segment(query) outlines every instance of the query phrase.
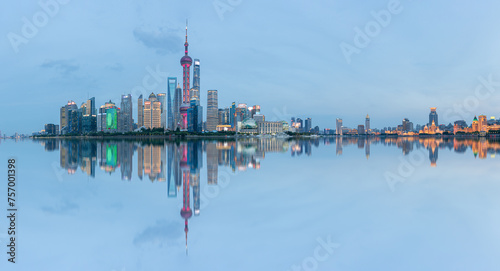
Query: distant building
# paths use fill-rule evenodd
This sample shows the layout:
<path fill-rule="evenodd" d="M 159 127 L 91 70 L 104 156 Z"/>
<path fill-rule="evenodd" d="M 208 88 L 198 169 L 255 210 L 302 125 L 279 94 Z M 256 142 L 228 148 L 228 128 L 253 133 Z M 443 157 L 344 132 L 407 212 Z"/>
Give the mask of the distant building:
<path fill-rule="evenodd" d="M 216 90 L 208 90 L 207 97 L 207 119 L 206 130 L 209 131 L 215 131 L 218 124 L 221 124 L 219 120 L 218 99 L 218 91 Z M 223 123 L 223 125 L 225 124 L 227 123 Z"/>
<path fill-rule="evenodd" d="M 454 122 L 454 125 L 458 126 L 460 129 L 468 127 L 467 122 L 466 124 L 465 120 L 458 120 Z"/>
<path fill-rule="evenodd" d="M 475 116 L 472 123 L 472 132 L 478 132 L 480 131 L 479 122 L 476 116 Z"/>
<path fill-rule="evenodd" d="M 300 118 L 296 118 L 296 132 L 300 133 L 304 132 L 304 124 L 302 119 Z"/>
<path fill-rule="evenodd" d="M 145 127 L 150 129 L 155 128 L 161 128 L 161 102 L 157 100 L 156 94 L 152 93 L 151 93 L 149 97 L 149 99 L 144 102 L 144 125 Z"/>
<path fill-rule="evenodd" d="M 407 132 L 412 131 L 413 129 L 413 123 L 412 123 L 408 120 L 410 119 L 404 118 L 402 122 L 402 131 Z"/>
<path fill-rule="evenodd" d="M 487 123 L 487 119 L 486 115 L 480 115 L 478 118 L 478 130 L 481 131 L 486 131 L 487 129 L 488 124 Z"/>
<path fill-rule="evenodd" d="M 167 122 L 166 124 L 167 118 L 166 97 L 166 94 L 164 93 L 159 93 L 156 95 L 157 101 L 161 102 L 160 103 L 160 127 L 164 128 L 165 130 L 167 127 Z"/>
<path fill-rule="evenodd" d="M 365 120 L 365 125 L 366 133 L 370 133 L 370 118 L 368 114 L 367 113 Z"/>
<path fill-rule="evenodd" d="M 194 59 L 193 72 L 193 88 L 197 90 L 199 94 L 200 88 L 200 60 L 198 59 Z"/>
<path fill-rule="evenodd" d="M 60 112 L 60 124 L 61 134 L 69 133 L 70 129 L 69 125 L 71 121 L 70 122 L 71 115 L 70 117 L 70 112 L 73 111 L 78 110 L 78 108 L 75 102 L 70 100 L 65 106 L 61 107 Z"/>
<path fill-rule="evenodd" d="M 81 132 L 83 133 L 87 133 L 96 132 L 97 130 L 97 117 L 95 105 L 95 97 L 93 97 L 89 99 L 83 104 L 82 105 L 81 109 L 82 113 L 82 123 Z"/>
<path fill-rule="evenodd" d="M 56 130 L 56 126 L 58 125 L 53 124 L 49 123 L 51 124 L 45 124 L 44 129 L 45 127 L 45 133 L 51 135 L 55 135 L 59 132 Z"/>
<path fill-rule="evenodd" d="M 357 131 L 358 135 L 362 135 L 365 134 L 365 129 L 364 125 L 358 125 Z"/>
<path fill-rule="evenodd" d="M 283 133 L 283 122 L 281 121 L 265 121 L 261 122 L 257 122 L 257 129 L 259 134 L 274 134 Z"/>
<path fill-rule="evenodd" d="M 308 132 L 307 133 L 311 132 L 312 126 L 312 120 L 311 118 L 307 118 L 305 121 L 305 123 L 304 132 Z"/>
<path fill-rule="evenodd" d="M 257 122 L 261 122 L 265 121 L 265 116 L 259 113 L 259 114 L 252 115 L 254 116 L 252 118 Z"/>
<path fill-rule="evenodd" d="M 121 98 L 120 118 L 119 121 L 119 131 L 122 132 L 128 132 L 133 130 L 133 115 L 132 117 L 133 112 L 132 97 L 129 93 L 128 95 L 122 95 Z"/>
<path fill-rule="evenodd" d="M 253 106 L 248 108 L 249 114 L 249 118 L 254 118 L 252 117 L 256 114 L 260 114 L 260 107 L 259 105 L 255 105 Z"/>
<path fill-rule="evenodd" d="M 177 83 L 177 78 L 175 77 L 168 77 L 167 82 L 167 103 L 166 107 L 168 111 L 167 114 L 167 129 L 172 130 L 176 129 L 175 128 L 174 121 L 174 109 L 172 100 L 172 96 L 175 96 L 175 90 Z"/>
<path fill-rule="evenodd" d="M 202 122 L 203 117 L 202 113 L 203 109 L 200 105 L 198 99 L 193 98 L 192 100 L 191 98 L 190 107 L 187 112 L 188 120 L 188 131 L 191 132 L 198 132 L 198 133 L 203 131 L 203 120 Z"/>
<path fill-rule="evenodd" d="M 336 120 L 336 134 L 339 135 L 343 135 L 343 131 L 342 126 L 343 128 L 343 123 L 342 119 L 338 118 Z"/>
<path fill-rule="evenodd" d="M 138 105 L 137 109 L 138 115 L 138 119 L 137 126 L 140 127 L 144 126 L 144 103 L 142 93 L 138 98 Z"/>
<path fill-rule="evenodd" d="M 438 115 L 436 111 L 436 107 L 430 107 L 431 111 L 429 115 L 429 122 L 428 124 L 429 126 L 432 125 L 433 120 L 435 124 L 437 126 L 439 126 L 438 119 Z"/>

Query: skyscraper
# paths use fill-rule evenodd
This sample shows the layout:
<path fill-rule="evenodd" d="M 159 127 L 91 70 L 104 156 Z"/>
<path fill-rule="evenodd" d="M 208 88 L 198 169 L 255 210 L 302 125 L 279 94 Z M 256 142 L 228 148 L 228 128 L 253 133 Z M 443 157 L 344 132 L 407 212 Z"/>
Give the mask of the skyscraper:
<path fill-rule="evenodd" d="M 305 123 L 304 132 L 308 132 L 307 133 L 311 132 L 312 124 L 312 120 L 311 118 L 307 118 L 305 121 Z"/>
<path fill-rule="evenodd" d="M 432 125 L 433 120 L 436 126 L 440 125 L 438 123 L 438 115 L 436 111 L 436 107 L 430 107 L 431 111 L 429 115 L 429 122 L 428 124 L 429 126 Z"/>
<path fill-rule="evenodd" d="M 161 103 L 160 107 L 160 111 L 161 127 L 166 128 L 166 121 L 167 117 L 166 115 L 167 111 L 166 106 L 166 94 L 164 93 L 158 93 L 156 96 L 158 101 Z"/>
<path fill-rule="evenodd" d="M 132 116 L 133 112 L 132 98 L 130 94 L 126 95 L 122 95 L 121 98 L 121 107 L 120 114 L 119 127 L 120 125 L 119 131 L 122 132 L 128 132 L 133 130 L 133 120 Z"/>
<path fill-rule="evenodd" d="M 143 126 L 144 126 L 144 107 L 143 98 L 142 94 L 141 94 L 138 99 L 138 120 L 137 125 L 139 128 Z"/>
<path fill-rule="evenodd" d="M 60 109 L 60 130 L 62 134 L 64 127 L 68 126 L 67 125 L 66 107 L 67 106 L 62 106 Z"/>
<path fill-rule="evenodd" d="M 207 120 L 206 129 L 209 131 L 215 131 L 219 121 L 218 120 L 218 91 L 216 90 L 208 90 L 207 99 Z"/>
<path fill-rule="evenodd" d="M 92 97 L 85 102 L 83 106 L 82 113 L 82 132 L 85 133 L 96 132 L 97 130 L 97 117 L 95 105 L 95 97 Z"/>
<path fill-rule="evenodd" d="M 368 114 L 367 113 L 365 120 L 365 125 L 366 133 L 369 133 L 370 129 L 370 118 Z"/>
<path fill-rule="evenodd" d="M 197 91 L 199 96 L 200 88 L 200 60 L 198 59 L 194 59 L 193 72 L 193 88 Z"/>
<path fill-rule="evenodd" d="M 149 129 L 152 128 L 151 125 L 151 112 L 152 108 L 151 101 L 147 100 L 144 103 L 144 123 L 144 127 Z"/>
<path fill-rule="evenodd" d="M 69 101 L 66 105 L 61 108 L 60 113 L 60 124 L 61 134 L 64 134 L 70 132 L 71 116 L 70 114 L 72 110 L 73 111 L 78 110 L 78 108 L 75 102 L 73 101 Z"/>
<path fill-rule="evenodd" d="M 338 118 L 336 120 L 336 134 L 339 135 L 343 135 L 342 129 L 343 123 L 342 119 Z"/>
<path fill-rule="evenodd" d="M 232 126 L 233 130 L 236 130 L 236 116 L 235 118 L 236 112 L 236 106 L 235 102 L 232 102 L 232 104 L 230 110 L 230 125 Z"/>
<path fill-rule="evenodd" d="M 157 96 L 153 93 L 151 93 L 149 97 L 149 99 L 144 102 L 144 126 L 147 128 L 160 128 L 161 126 L 161 102 L 157 100 Z"/>
<path fill-rule="evenodd" d="M 175 90 L 177 83 L 177 78 L 175 77 L 168 77 L 167 84 L 167 111 L 168 109 L 167 118 L 167 127 L 170 131 L 175 129 L 174 124 L 174 111 L 172 99 L 172 95 L 176 96 L 175 95 Z"/>

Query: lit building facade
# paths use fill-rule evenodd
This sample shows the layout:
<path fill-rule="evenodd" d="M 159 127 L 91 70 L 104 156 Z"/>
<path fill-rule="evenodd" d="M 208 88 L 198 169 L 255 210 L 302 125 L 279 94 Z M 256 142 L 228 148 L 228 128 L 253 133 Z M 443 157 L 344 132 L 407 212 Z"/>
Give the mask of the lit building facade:
<path fill-rule="evenodd" d="M 283 122 L 281 121 L 265 121 L 261 122 L 257 122 L 257 130 L 259 134 L 276 134 L 283 133 Z"/>
<path fill-rule="evenodd" d="M 143 126 L 144 126 L 144 103 L 142 93 L 138 98 L 138 104 L 137 108 L 138 120 L 137 125 L 139 128 Z"/>
<path fill-rule="evenodd" d="M 174 119 L 174 110 L 172 98 L 172 95 L 175 96 L 175 91 L 177 83 L 177 78 L 175 77 L 168 77 L 167 82 L 167 111 L 168 109 L 167 117 L 167 129 L 171 130 L 175 130 Z M 175 104 L 175 100 L 174 98 L 174 102 Z M 176 109 L 179 110 L 179 108 Z"/>
<path fill-rule="evenodd" d="M 438 115 L 436 111 L 436 107 L 431 107 L 430 109 L 431 111 L 429 115 L 429 123 L 427 124 L 431 125 L 433 121 L 437 127 L 438 125 L 439 127 L 438 119 Z"/>
<path fill-rule="evenodd" d="M 158 93 L 156 96 L 158 101 L 160 102 L 160 127 L 164 128 L 165 130 L 167 123 L 166 125 L 167 117 L 166 98 L 166 94 L 164 93 Z"/>
<path fill-rule="evenodd" d="M 218 91 L 216 90 L 208 90 L 207 97 L 207 119 L 206 130 L 209 131 L 215 131 L 218 124 L 227 124 L 225 123 L 219 123 L 219 119 L 218 100 Z"/>
<path fill-rule="evenodd" d="M 120 118 L 119 123 L 119 131 L 124 132 L 128 132 L 133 130 L 133 117 L 132 115 L 133 113 L 132 98 L 130 94 L 126 95 L 122 95 L 121 98 Z"/>
<path fill-rule="evenodd" d="M 368 114 L 367 113 L 365 120 L 365 125 L 366 133 L 369 134 L 371 130 L 370 125 L 370 118 Z"/>
<path fill-rule="evenodd" d="M 343 135 L 343 131 L 342 129 L 343 123 L 342 119 L 338 118 L 336 120 L 336 134 L 339 135 Z"/>

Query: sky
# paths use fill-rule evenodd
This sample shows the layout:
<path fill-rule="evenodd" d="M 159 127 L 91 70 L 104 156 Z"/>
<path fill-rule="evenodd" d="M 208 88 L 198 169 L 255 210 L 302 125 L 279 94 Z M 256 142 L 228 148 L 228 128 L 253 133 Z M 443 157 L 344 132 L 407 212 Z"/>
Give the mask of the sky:
<path fill-rule="evenodd" d="M 219 108 L 228 107 L 233 102 L 259 105 L 267 120 L 288 120 L 292 117 L 312 118 L 313 126 L 335 128 L 335 118 L 342 118 L 344 126 L 353 127 L 364 123 L 366 113 L 370 115 L 372 129 L 399 125 L 404 117 L 416 124 L 427 124 L 430 107 L 437 107 L 439 122 L 446 124 L 464 118 L 469 125 L 475 115 L 500 116 L 500 36 L 497 32 L 500 18 L 495 12 L 500 6 L 499 1 L 448 1 L 438 0 L 430 2 L 404 0 L 344 1 L 256 1 L 234 0 L 199 1 L 108 1 L 42 0 L 38 1 L 9 1 L 0 12 L 0 92 L 0 130 L 2 134 L 39 132 L 45 123 L 59 123 L 59 109 L 70 99 L 79 105 L 90 97 L 95 97 L 97 107 L 110 100 L 119 105 L 121 94 L 131 94 L 134 101 L 134 119 L 138 120 L 136 98 L 141 94 L 167 92 L 166 77 L 172 76 L 181 81 L 182 69 L 179 62 L 183 52 L 186 18 L 189 22 L 189 55 L 201 61 L 201 103 L 206 111 L 207 90 L 218 89 Z"/>

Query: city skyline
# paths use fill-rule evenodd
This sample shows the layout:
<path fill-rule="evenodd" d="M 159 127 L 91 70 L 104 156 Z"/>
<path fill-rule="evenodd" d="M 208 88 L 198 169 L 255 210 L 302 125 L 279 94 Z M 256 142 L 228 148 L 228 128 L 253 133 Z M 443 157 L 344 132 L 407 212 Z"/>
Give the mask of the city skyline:
<path fill-rule="evenodd" d="M 1 101 L 0 114 L 10 117 L 2 119 L 0 130 L 7 135 L 15 133 L 31 134 L 47 123 L 58 123 L 60 106 L 70 99 L 79 103 L 96 96 L 96 106 L 110 100 L 119 105 L 121 95 L 131 93 L 134 103 L 141 93 L 145 98 L 151 93 L 167 93 L 167 77 L 182 78 L 179 64 L 186 18 L 190 21 L 190 54 L 203 61 L 203 84 L 200 90 L 201 105 L 207 100 L 207 89 L 218 89 L 220 105 L 230 105 L 232 101 L 261 105 L 265 116 L 289 121 L 291 116 L 311 117 L 322 128 L 335 128 L 335 118 L 341 118 L 345 124 L 353 128 L 363 123 L 367 111 L 371 117 L 371 127 L 395 126 L 404 118 L 420 124 L 426 123 L 429 107 L 438 107 L 441 125 L 462 119 L 469 123 L 475 115 L 499 116 L 498 82 L 500 78 L 499 56 L 494 49 L 500 40 L 491 33 L 498 20 L 493 12 L 498 3 L 491 1 L 476 4 L 454 3 L 452 10 L 449 3 L 418 3 L 406 1 L 376 1 L 361 5 L 348 2 L 309 4 L 306 9 L 299 3 L 282 4 L 259 2 L 243 2 L 222 13 L 210 2 L 197 5 L 172 3 L 128 4 L 113 7 L 91 2 L 85 5 L 77 2 L 58 4 L 58 8 L 27 42 L 13 45 L 10 33 L 21 36 L 25 20 L 32 21 L 35 15 L 46 11 L 37 3 L 11 3 L 13 11 L 3 17 L 0 29 L 5 37 L 0 45 L 2 58 L 12 65 L 2 71 L 2 87 L 5 98 Z M 350 56 L 350 64 L 339 47 L 342 43 L 353 45 L 357 29 L 363 29 L 388 7 L 389 3 L 399 4 L 389 23 L 373 36 L 365 47 Z M 131 20 L 122 26 L 103 17 L 113 18 L 115 14 L 130 15 Z M 486 92 L 474 93 L 478 87 L 488 82 L 494 87 L 490 98 L 482 98 Z M 13 114 L 21 106 L 36 107 L 38 114 L 29 109 Z M 428 11 L 425 24 L 418 20 L 424 10 Z M 88 21 L 110 26 L 98 30 Z M 283 15 L 272 12 L 278 8 L 284 8 Z M 145 77 L 149 77 L 148 86 L 143 84 Z M 21 100 L 18 93 L 26 93 Z M 441 20 L 444 13 L 448 20 Z"/>

